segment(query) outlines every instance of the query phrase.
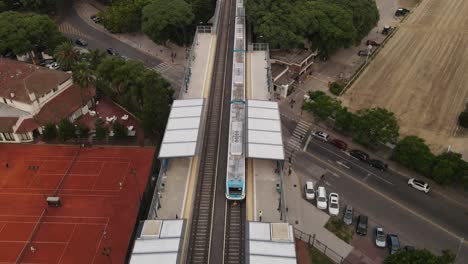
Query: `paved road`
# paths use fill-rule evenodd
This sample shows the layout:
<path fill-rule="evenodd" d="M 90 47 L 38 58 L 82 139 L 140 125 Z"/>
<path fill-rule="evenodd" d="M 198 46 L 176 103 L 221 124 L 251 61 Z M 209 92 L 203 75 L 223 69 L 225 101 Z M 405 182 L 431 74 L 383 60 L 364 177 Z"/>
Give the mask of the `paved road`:
<path fill-rule="evenodd" d="M 181 85 L 182 81 L 182 77 L 180 73 L 172 72 L 171 69 L 167 69 L 169 65 L 156 58 L 130 46 L 107 34 L 100 31 L 89 25 L 84 21 L 81 18 L 73 7 L 73 1 L 64 1 L 65 3 L 63 7 L 62 14 L 63 20 L 74 28 L 77 32 L 71 31 L 69 33 L 65 32 L 66 37 L 74 38 L 79 37 L 85 39 L 88 43 L 88 49 L 99 49 L 104 51 L 108 48 L 112 48 L 122 55 L 124 55 L 131 59 L 137 60 L 142 62 L 149 68 L 153 68 L 162 71 L 162 75 L 169 81 L 177 92 Z M 82 33 L 82 34 L 77 35 L 78 32 Z"/>
<path fill-rule="evenodd" d="M 304 179 L 316 177 L 313 173 L 314 167 L 320 167 L 328 170 L 323 183 L 329 191 L 335 191 L 341 195 L 341 206 L 350 203 L 360 212 L 368 215 L 375 225 L 383 226 L 387 231 L 399 234 L 403 244 L 410 244 L 435 251 L 439 251 L 443 249 L 450 249 L 454 252 L 458 252 L 460 245 L 460 238 L 468 238 L 468 208 L 453 202 L 436 193 L 432 192 L 426 195 L 407 186 L 407 178 L 393 171 L 381 172 L 359 161 L 330 145 L 316 140 L 311 140 L 306 151 L 297 155 L 294 166 L 297 174 L 303 175 Z M 457 260 L 458 263 L 468 263 L 468 246 L 465 242 L 460 249 L 460 253 Z M 336 162 L 345 163 L 349 169 Z"/>

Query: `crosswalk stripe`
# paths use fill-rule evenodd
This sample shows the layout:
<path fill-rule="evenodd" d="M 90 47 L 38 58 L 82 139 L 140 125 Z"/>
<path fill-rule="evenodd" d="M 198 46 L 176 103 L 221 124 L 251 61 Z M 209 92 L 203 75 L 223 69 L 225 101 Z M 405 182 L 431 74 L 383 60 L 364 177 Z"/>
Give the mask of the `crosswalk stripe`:
<path fill-rule="evenodd" d="M 153 69 L 161 73 L 167 70 L 172 66 L 164 62 L 157 65 L 158 66 L 153 67 Z"/>

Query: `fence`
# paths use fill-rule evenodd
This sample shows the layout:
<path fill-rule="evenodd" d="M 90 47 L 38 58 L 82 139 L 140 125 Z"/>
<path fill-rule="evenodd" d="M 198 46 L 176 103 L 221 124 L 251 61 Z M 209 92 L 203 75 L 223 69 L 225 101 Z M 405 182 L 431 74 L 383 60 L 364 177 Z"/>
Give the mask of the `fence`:
<path fill-rule="evenodd" d="M 186 55 L 187 57 L 187 62 L 184 71 L 184 76 L 179 94 L 179 99 L 181 99 L 181 94 L 182 96 L 183 92 L 188 92 L 188 86 L 190 82 L 191 74 L 191 69 L 193 61 L 196 59 L 195 54 L 195 47 L 198 46 L 198 34 L 201 33 L 210 33 L 212 32 L 212 28 L 211 26 L 199 25 L 201 26 L 197 26 L 197 27 L 192 45 L 189 52 L 188 51 Z"/>
<path fill-rule="evenodd" d="M 328 247 L 328 246 L 317 239 L 316 240 L 315 234 L 313 235 L 308 234 L 294 227 L 294 236 L 295 238 L 303 241 L 314 247 L 332 260 L 336 263 L 343 264 L 354 264 L 348 260 L 347 260 L 336 252 Z"/>

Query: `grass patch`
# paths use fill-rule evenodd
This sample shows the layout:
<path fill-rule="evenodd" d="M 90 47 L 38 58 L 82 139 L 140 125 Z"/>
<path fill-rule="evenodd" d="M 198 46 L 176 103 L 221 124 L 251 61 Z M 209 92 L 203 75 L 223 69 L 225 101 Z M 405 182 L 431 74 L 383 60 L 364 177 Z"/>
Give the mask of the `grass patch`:
<path fill-rule="evenodd" d="M 345 242 L 350 243 L 351 239 L 352 239 L 353 233 L 352 229 L 347 225 L 339 218 L 335 217 L 330 217 L 329 221 L 326 223 L 325 228 L 327 229 Z"/>
<path fill-rule="evenodd" d="M 315 247 L 311 246 L 309 248 L 309 252 L 311 259 L 311 263 L 316 264 L 336 264 L 332 260 L 317 249 Z"/>

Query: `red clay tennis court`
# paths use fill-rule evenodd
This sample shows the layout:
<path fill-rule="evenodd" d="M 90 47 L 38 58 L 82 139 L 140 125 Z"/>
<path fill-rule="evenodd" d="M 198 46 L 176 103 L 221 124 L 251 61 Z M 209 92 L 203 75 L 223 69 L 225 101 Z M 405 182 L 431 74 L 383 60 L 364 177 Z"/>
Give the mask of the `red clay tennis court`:
<path fill-rule="evenodd" d="M 126 147 L 103 147 L 81 148 L 77 146 L 14 145 L 0 144 L 0 263 L 124 263 L 125 258 L 140 204 L 140 197 L 145 189 L 153 160 L 154 148 Z M 49 207 L 45 199 L 50 196 L 59 196 L 61 207 Z"/>

